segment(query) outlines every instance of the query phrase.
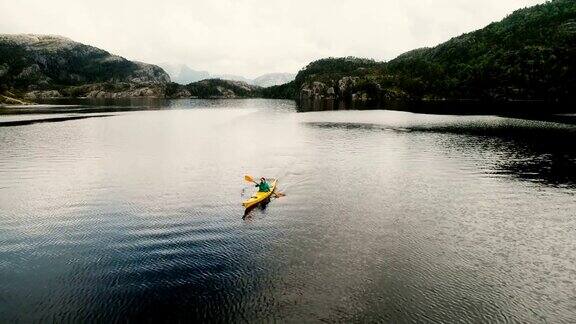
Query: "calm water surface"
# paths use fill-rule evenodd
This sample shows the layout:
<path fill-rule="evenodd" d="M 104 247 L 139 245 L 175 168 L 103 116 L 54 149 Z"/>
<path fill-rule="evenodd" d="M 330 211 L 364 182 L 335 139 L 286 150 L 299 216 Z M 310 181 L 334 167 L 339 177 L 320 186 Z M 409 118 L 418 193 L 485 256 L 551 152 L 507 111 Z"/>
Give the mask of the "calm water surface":
<path fill-rule="evenodd" d="M 568 323 L 576 321 L 576 128 L 572 125 L 487 116 L 437 116 L 388 111 L 334 111 L 297 113 L 293 102 L 257 100 L 205 101 L 176 100 L 147 105 L 148 111 L 95 107 L 37 107 L 26 116 L 0 115 L 0 194 L 0 322 L 31 321 L 84 322 L 206 320 L 210 321 L 371 322 L 521 322 Z M 273 201 L 264 209 L 255 209 L 244 220 L 241 203 L 254 189 L 243 181 L 243 175 L 280 177 L 280 188 L 287 196 Z M 80 116 L 91 118 L 65 120 Z"/>

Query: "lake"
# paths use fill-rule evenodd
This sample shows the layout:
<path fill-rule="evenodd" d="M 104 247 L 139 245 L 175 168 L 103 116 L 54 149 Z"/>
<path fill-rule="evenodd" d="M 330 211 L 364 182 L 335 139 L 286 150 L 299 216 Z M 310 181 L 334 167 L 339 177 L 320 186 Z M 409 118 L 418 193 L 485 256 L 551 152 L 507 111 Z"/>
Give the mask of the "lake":
<path fill-rule="evenodd" d="M 159 322 L 198 321 L 219 322 L 529 322 L 568 323 L 576 322 L 576 125 L 492 116 L 429 115 L 387 110 L 299 112 L 291 100 L 167 100 L 93 103 L 86 102 L 81 106 L 41 106 L 3 110 L 0 121 L 0 322 L 127 322 Z M 279 189 L 287 196 L 272 200 L 265 208 L 256 208 L 244 217 L 242 203 L 255 189 L 243 180 L 244 174 L 279 178 Z"/>

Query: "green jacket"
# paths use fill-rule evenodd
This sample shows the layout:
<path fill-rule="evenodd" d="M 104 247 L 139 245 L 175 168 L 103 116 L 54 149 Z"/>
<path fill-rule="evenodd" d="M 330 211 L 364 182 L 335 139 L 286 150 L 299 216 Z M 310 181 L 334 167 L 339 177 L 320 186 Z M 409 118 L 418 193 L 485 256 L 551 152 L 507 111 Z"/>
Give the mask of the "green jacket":
<path fill-rule="evenodd" d="M 268 192 L 270 191 L 270 187 L 268 183 L 265 181 L 261 181 L 260 184 L 256 184 L 256 187 L 259 187 L 259 192 Z"/>

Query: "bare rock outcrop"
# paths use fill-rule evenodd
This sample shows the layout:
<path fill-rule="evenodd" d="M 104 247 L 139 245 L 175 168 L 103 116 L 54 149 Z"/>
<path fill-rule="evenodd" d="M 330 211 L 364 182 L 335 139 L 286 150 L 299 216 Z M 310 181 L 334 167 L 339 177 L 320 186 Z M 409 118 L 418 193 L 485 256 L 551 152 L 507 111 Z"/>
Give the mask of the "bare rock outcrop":
<path fill-rule="evenodd" d="M 62 96 L 117 97 L 140 96 L 163 96 L 160 90 L 170 81 L 168 74 L 158 66 L 129 60 L 101 49 L 76 42 L 64 37 L 48 35 L 20 34 L 16 35 L 0 34 L 0 93 L 13 90 L 25 93 L 25 98 L 52 98 Z M 96 88 L 85 91 L 91 84 Z"/>

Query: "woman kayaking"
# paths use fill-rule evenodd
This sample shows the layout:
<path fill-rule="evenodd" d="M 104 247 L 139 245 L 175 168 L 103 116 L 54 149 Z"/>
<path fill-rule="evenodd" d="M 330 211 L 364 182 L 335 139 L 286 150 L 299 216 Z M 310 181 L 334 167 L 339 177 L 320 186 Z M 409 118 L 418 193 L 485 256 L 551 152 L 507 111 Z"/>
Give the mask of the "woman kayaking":
<path fill-rule="evenodd" d="M 271 196 L 278 197 L 284 196 L 284 194 L 275 192 L 278 183 L 278 179 L 270 178 L 271 183 L 269 184 L 264 177 L 260 178 L 260 183 L 256 182 L 251 176 L 245 175 L 244 179 L 247 181 L 256 184 L 254 185 L 260 189 L 255 193 L 247 200 L 243 202 L 243 206 L 245 207 L 247 212 L 254 206 L 262 202 L 266 203 Z"/>
<path fill-rule="evenodd" d="M 259 185 L 258 182 L 255 186 L 259 188 L 259 192 L 270 192 L 270 187 L 265 178 L 263 177 L 261 177 Z"/>

